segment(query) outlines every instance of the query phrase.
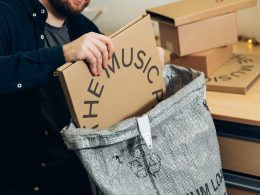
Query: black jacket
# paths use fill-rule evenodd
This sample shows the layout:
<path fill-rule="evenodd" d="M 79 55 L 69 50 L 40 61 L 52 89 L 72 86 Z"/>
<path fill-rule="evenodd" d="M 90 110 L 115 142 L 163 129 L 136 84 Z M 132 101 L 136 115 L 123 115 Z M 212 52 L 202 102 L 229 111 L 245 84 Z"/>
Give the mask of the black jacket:
<path fill-rule="evenodd" d="M 49 132 L 47 125 L 40 108 L 41 100 L 39 90 L 42 84 L 47 82 L 53 76 L 53 72 L 58 67 L 65 63 L 62 46 L 58 46 L 50 48 L 44 48 L 44 25 L 47 18 L 47 11 L 38 0 L 0 0 L 0 100 L 0 149 L 1 153 L 0 168 L 1 191 L 14 186 L 25 185 L 37 185 L 41 183 L 43 179 L 43 175 L 50 170 L 59 170 L 59 168 L 48 167 L 48 160 L 56 156 L 49 157 L 46 136 L 52 136 L 64 153 L 64 155 L 58 150 L 56 161 L 57 167 L 61 166 L 70 158 L 75 158 L 74 154 L 67 151 L 59 132 Z M 99 32 L 98 28 L 90 21 L 82 15 L 70 17 L 67 22 L 71 41 L 90 31 Z M 60 121 L 60 128 L 69 123 L 70 116 L 69 115 Z"/>

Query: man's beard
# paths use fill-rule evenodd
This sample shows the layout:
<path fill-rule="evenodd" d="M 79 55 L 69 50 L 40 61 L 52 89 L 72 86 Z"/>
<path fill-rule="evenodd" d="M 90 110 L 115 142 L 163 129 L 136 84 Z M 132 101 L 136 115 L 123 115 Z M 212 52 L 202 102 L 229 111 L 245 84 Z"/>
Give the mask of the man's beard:
<path fill-rule="evenodd" d="M 50 3 L 58 13 L 62 15 L 67 17 L 80 14 L 87 6 L 89 4 L 90 0 L 86 0 L 84 4 L 83 4 L 79 7 L 75 8 L 71 6 L 68 0 L 49 0 Z"/>

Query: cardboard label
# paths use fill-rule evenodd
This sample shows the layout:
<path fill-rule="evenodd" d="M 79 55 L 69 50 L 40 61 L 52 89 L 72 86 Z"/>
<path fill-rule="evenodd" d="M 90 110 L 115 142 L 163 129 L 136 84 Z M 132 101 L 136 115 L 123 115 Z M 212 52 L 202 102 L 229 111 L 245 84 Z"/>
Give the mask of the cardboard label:
<path fill-rule="evenodd" d="M 225 64 L 215 73 L 210 77 L 206 79 L 207 85 L 207 90 L 212 91 L 226 92 L 233 93 L 245 94 L 249 88 L 257 79 L 260 73 L 260 56 L 258 55 L 235 54 L 234 53 L 232 59 Z"/>
<path fill-rule="evenodd" d="M 161 67 L 157 50 L 150 16 L 144 16 L 124 27 L 111 36 L 116 50 L 109 62 L 109 68 L 104 70 L 102 76 L 96 77 L 92 76 L 84 62 L 79 62 L 59 68 L 61 81 L 71 113 L 73 120 L 78 127 L 102 129 L 107 128 L 115 124 L 124 119 L 135 116 L 140 116 L 151 109 L 159 102 L 163 100 L 165 88 Z"/>

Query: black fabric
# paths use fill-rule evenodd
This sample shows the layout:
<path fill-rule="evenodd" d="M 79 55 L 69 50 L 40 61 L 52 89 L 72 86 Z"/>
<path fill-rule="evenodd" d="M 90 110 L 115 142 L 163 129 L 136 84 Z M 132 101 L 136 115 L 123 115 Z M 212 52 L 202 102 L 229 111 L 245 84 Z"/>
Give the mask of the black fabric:
<path fill-rule="evenodd" d="M 42 15 L 41 10 L 45 8 L 40 4 L 38 0 L 18 0 L 12 1 L 4 0 L 0 0 L 0 25 L 1 23 L 0 33 L 0 95 L 4 95 L 9 93 L 18 92 L 37 85 L 48 79 L 50 73 L 65 62 L 63 56 L 62 47 L 58 46 L 49 48 L 44 48 L 44 39 L 40 39 L 43 34 L 44 36 L 44 27 L 47 16 L 46 12 Z M 78 37 L 89 31 L 99 32 L 96 26 L 82 15 L 74 16 L 68 19 L 68 27 L 71 40 L 73 40 Z M 22 88 L 17 87 L 18 83 L 22 84 Z M 32 16 L 36 13 L 36 17 Z"/>
<path fill-rule="evenodd" d="M 54 70 L 65 62 L 61 45 L 48 48 L 44 48 L 44 41 L 41 37 L 44 33 L 44 27 L 47 16 L 47 11 L 38 0 L 0 0 L 0 22 L 1 26 L 0 31 L 0 126 L 1 139 L 0 146 L 1 157 L 0 164 L 0 194 L 28 194 L 33 193 L 35 187 L 39 187 L 38 192 L 44 192 L 43 194 L 56 195 L 61 186 L 67 186 L 68 175 L 74 175 L 73 170 L 77 173 L 82 174 L 74 177 L 75 182 L 73 188 L 85 190 L 89 189 L 89 185 L 81 185 L 77 180 L 86 181 L 86 175 L 74 153 L 67 151 L 59 132 L 54 130 L 44 116 L 41 107 L 43 95 L 40 92 L 41 87 L 56 79 L 56 84 L 59 85 L 58 80 L 53 75 Z M 79 15 L 68 18 L 67 23 L 71 41 L 89 31 L 99 32 L 98 28 L 90 21 L 82 15 Z M 56 121 L 57 129 L 61 129 L 70 122 L 70 117 L 67 111 L 66 103 L 59 105 L 59 111 L 66 113 Z M 53 97 L 63 97 L 61 91 L 53 90 Z M 52 140 L 53 144 L 59 146 L 50 151 L 48 147 L 50 144 L 48 140 Z"/>
<path fill-rule="evenodd" d="M 45 137 L 47 150 L 49 154 L 48 163 L 48 167 L 56 166 L 59 161 L 63 161 L 70 158 L 70 154 L 64 151 L 64 146 L 57 142 L 57 136 L 52 136 L 55 132 L 59 132 L 62 127 L 64 126 L 64 122 L 69 122 L 71 117 L 70 116 L 62 89 L 61 85 L 57 76 L 54 71 L 53 75 L 45 82 L 40 86 L 41 107 L 42 113 L 48 127 L 48 131 L 49 135 Z M 45 41 L 44 47 L 48 48 L 49 47 L 53 47 L 59 45 L 63 45 L 70 42 L 70 39 L 66 23 L 61 27 L 55 27 L 50 25 L 46 23 L 44 27 Z"/>
<path fill-rule="evenodd" d="M 53 47 L 58 45 L 62 45 L 67 43 L 70 42 L 70 39 L 66 22 L 65 23 L 62 27 L 56 27 L 49 25 L 51 24 L 46 23 L 44 28 L 45 40 L 45 47 Z"/>
<path fill-rule="evenodd" d="M 47 169 L 43 172 L 38 180 L 38 185 L 35 185 L 36 181 L 33 181 L 33 183 L 20 184 L 16 184 L 9 187 L 4 186 L 4 189 L 1 189 L 0 192 L 1 195 L 33 195 L 37 194 L 42 195 L 88 195 L 92 194 L 90 187 L 88 176 L 85 170 L 83 170 L 79 161 L 75 159 L 71 160 L 60 165 L 60 166 Z"/>

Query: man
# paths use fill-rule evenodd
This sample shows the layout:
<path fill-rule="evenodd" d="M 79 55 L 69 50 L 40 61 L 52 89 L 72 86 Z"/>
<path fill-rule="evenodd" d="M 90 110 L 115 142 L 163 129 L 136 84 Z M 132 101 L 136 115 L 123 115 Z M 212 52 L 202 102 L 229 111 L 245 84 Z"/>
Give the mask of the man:
<path fill-rule="evenodd" d="M 114 50 L 113 44 L 110 38 L 101 34 L 96 26 L 80 13 L 88 4 L 90 0 L 0 0 L 0 110 L 1 155 L 0 172 L 1 186 L 0 195 L 28 195 L 32 194 L 57 195 L 74 194 L 72 195 L 91 194 L 88 177 L 74 153 L 66 149 L 59 132 L 65 126 L 69 124 L 71 118 L 55 70 L 66 62 L 72 62 L 85 59 L 92 74 L 98 76 L 102 74 L 102 69 L 106 68 Z"/>

